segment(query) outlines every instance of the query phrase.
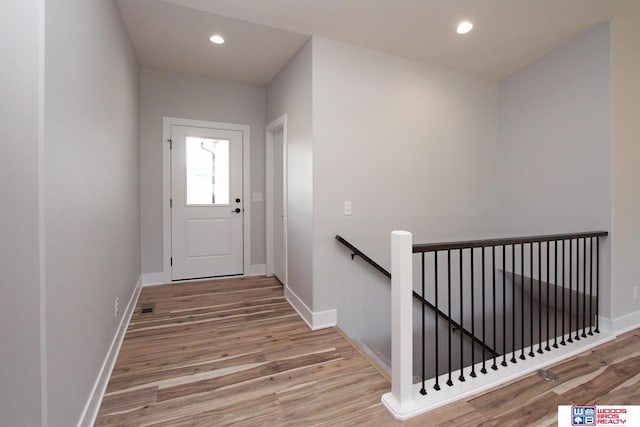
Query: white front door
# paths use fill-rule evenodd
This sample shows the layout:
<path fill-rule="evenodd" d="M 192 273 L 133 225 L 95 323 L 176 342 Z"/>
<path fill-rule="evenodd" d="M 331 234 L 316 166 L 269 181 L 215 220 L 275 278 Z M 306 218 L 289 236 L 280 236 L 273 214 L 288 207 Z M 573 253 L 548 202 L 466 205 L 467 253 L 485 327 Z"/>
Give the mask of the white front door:
<path fill-rule="evenodd" d="M 171 125 L 171 262 L 172 280 L 178 280 L 243 274 L 243 189 L 242 132 L 222 129 Z"/>

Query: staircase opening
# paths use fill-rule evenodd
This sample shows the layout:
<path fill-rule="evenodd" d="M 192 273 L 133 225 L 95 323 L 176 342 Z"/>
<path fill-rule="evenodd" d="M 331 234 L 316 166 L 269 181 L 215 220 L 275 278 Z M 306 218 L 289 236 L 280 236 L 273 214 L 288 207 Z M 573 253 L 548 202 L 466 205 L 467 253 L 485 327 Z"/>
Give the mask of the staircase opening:
<path fill-rule="evenodd" d="M 600 240 L 609 234 L 603 231 L 413 245 L 410 232 L 392 232 L 392 254 L 402 247 L 404 259 L 391 255 L 394 276 L 342 237 L 336 236 L 337 240 L 351 250 L 351 258 L 358 256 L 392 280 L 392 393 L 383 397 L 383 402 L 396 418 L 404 419 L 457 399 L 458 384 L 465 396 L 475 387 L 486 389 L 488 384 L 536 371 L 545 380 L 558 381 L 557 374 L 542 369 L 547 352 L 556 358 L 607 338 L 585 340 L 599 333 L 600 277 Z M 396 379 L 396 371 L 402 375 L 402 379 Z"/>

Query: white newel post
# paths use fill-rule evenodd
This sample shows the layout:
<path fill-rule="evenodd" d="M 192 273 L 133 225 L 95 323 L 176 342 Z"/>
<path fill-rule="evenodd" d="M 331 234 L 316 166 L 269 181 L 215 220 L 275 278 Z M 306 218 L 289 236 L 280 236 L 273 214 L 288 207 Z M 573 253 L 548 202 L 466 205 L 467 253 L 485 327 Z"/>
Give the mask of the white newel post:
<path fill-rule="evenodd" d="M 392 278 L 391 301 L 391 336 L 392 358 L 392 396 L 395 404 L 401 412 L 415 405 L 413 398 L 413 383 L 412 316 L 412 234 L 405 231 L 393 231 L 391 237 L 391 270 Z"/>

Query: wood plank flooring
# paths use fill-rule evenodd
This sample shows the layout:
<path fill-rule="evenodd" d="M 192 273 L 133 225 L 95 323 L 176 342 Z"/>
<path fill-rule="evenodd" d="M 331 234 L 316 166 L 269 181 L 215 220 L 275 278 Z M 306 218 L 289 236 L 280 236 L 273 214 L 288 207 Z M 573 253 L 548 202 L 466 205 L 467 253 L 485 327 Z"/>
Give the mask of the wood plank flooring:
<path fill-rule="evenodd" d="M 562 380 L 550 383 L 532 375 L 506 386 L 403 422 L 395 421 L 380 403 L 380 396 L 391 388 L 388 380 L 334 328 L 312 332 L 284 299 L 281 285 L 273 278 L 244 278 L 165 285 L 143 289 L 121 350 L 96 422 L 96 426 L 214 426 L 235 425 L 258 426 L 338 426 L 371 425 L 376 426 L 463 425 L 468 426 L 555 425 L 557 404 L 640 404 L 640 330 L 633 331 L 604 346 L 553 367 Z M 140 315 L 140 304 L 156 303 L 155 313 Z"/>

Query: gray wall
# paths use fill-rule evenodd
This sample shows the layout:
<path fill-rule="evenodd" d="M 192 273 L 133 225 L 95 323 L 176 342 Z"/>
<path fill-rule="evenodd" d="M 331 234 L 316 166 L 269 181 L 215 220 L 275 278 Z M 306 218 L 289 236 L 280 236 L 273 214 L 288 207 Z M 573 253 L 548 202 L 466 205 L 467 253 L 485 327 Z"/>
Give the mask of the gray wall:
<path fill-rule="evenodd" d="M 628 26 L 622 22 L 614 21 L 612 25 L 613 106 L 613 141 L 612 154 L 613 158 L 612 232 L 612 305 L 611 310 L 612 318 L 617 318 L 626 314 L 640 311 L 640 298 L 633 300 L 633 288 L 640 285 L 640 264 L 638 260 L 640 247 L 640 171 L 640 29 Z"/>
<path fill-rule="evenodd" d="M 3 132 L 3 142 L 0 149 L 0 197 L 3 202 L 0 217 L 0 293 L 2 300 L 0 315 L 0 426 L 38 426 L 41 420 L 40 295 L 38 183 L 39 179 L 39 75 L 42 53 L 38 45 L 43 30 L 40 20 L 43 0 L 25 0 L 17 2 L 0 2 L 0 71 L 0 128 Z"/>
<path fill-rule="evenodd" d="M 46 331 L 48 419 L 50 426 L 70 426 L 77 423 L 115 333 L 118 323 L 140 274 L 138 155 L 138 64 L 116 5 L 112 1 L 61 0 L 47 2 L 46 15 L 45 135 L 44 144 L 44 197 L 46 280 Z M 120 298 L 120 316 L 114 316 L 114 299 Z"/>
<path fill-rule="evenodd" d="M 313 309 L 312 254 L 313 225 L 312 221 L 314 213 L 313 193 L 314 189 L 313 165 L 312 108 L 312 42 L 308 41 L 270 83 L 267 88 L 267 119 L 268 123 L 286 113 L 288 118 L 288 234 L 288 270 L 287 279 L 289 287 L 309 308 Z"/>
<path fill-rule="evenodd" d="M 388 355 L 389 321 L 389 281 L 359 260 L 352 262 L 347 251 L 334 240 L 335 234 L 341 234 L 385 267 L 390 268 L 390 232 L 398 228 L 413 232 L 415 242 L 434 241 L 486 236 L 495 234 L 494 188 L 496 184 L 495 159 L 498 131 L 497 83 L 467 77 L 462 74 L 314 36 L 313 51 L 314 256 L 313 260 L 314 311 L 338 307 L 338 323 L 350 335 L 362 341 L 375 351 Z M 353 216 L 344 216 L 342 206 L 345 201 L 353 202 Z"/>
<path fill-rule="evenodd" d="M 604 23 L 549 53 L 500 83 L 500 148 L 496 153 L 502 174 L 500 197 L 496 202 L 500 209 L 502 232 L 511 235 L 598 230 L 611 230 L 611 93 L 610 40 L 608 23 Z M 602 253 L 605 259 L 601 270 L 606 290 L 609 284 L 608 242 L 604 244 Z M 611 315 L 606 291 L 602 314 L 606 316 Z"/>
<path fill-rule="evenodd" d="M 144 273 L 162 272 L 163 268 L 162 221 L 162 116 L 233 123 L 250 125 L 251 133 L 251 192 L 261 192 L 264 196 L 265 166 L 264 141 L 265 135 L 265 87 L 258 85 L 251 85 L 191 76 L 143 67 L 141 71 L 140 111 L 140 170 L 142 269 Z M 265 264 L 265 232 L 264 201 L 251 203 L 251 264 Z"/>

